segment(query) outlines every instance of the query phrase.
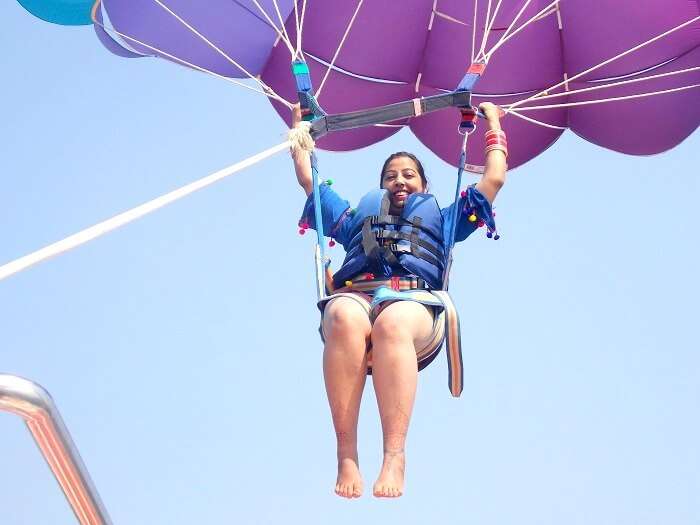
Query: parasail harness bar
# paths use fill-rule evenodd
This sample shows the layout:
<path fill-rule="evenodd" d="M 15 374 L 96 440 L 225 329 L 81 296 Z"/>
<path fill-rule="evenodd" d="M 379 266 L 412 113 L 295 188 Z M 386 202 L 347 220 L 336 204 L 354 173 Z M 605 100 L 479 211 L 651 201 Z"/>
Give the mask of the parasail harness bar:
<path fill-rule="evenodd" d="M 455 91 L 447 93 L 414 99 L 369 109 L 329 115 L 319 105 L 314 95 L 308 67 L 304 61 L 298 59 L 292 63 L 292 68 L 297 84 L 297 89 L 303 120 L 311 123 L 310 134 L 315 140 L 331 132 L 353 129 L 396 121 L 413 117 L 451 107 L 467 109 L 471 108 L 471 92 L 476 82 L 484 69 L 483 64 L 476 64 L 471 66 Z M 476 115 L 483 117 L 477 110 Z"/>

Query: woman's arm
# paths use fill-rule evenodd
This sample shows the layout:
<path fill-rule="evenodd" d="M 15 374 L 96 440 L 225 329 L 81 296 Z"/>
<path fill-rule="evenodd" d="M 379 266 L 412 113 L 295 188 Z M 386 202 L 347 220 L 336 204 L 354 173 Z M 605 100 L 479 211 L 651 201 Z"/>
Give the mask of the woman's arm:
<path fill-rule="evenodd" d="M 291 155 L 293 160 L 296 176 L 299 184 L 304 191 L 307 197 L 313 192 L 313 185 L 310 154 L 307 150 L 300 149 L 292 150 Z M 301 112 L 299 104 L 295 104 L 292 109 L 292 128 L 297 127 L 301 121 Z"/>
<path fill-rule="evenodd" d="M 505 182 L 507 166 L 505 152 L 495 149 L 486 154 L 484 177 L 476 184 L 476 189 L 480 191 L 488 201 L 492 204 L 501 188 Z M 489 130 L 501 130 L 499 111 L 498 107 L 490 102 L 481 103 L 479 107 L 485 115 Z"/>

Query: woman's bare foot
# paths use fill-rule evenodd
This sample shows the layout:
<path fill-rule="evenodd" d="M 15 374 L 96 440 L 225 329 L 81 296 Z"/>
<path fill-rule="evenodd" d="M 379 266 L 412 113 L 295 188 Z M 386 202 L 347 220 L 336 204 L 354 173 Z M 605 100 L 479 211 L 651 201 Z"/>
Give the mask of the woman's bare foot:
<path fill-rule="evenodd" d="M 381 471 L 377 480 L 374 486 L 373 493 L 375 497 L 384 497 L 391 498 L 400 497 L 403 491 L 405 464 L 405 455 L 403 451 L 398 452 L 385 452 Z"/>
<path fill-rule="evenodd" d="M 353 458 L 346 457 L 339 460 L 338 465 L 338 474 L 335 489 L 335 493 L 339 496 L 347 498 L 358 498 L 362 495 L 363 484 L 357 460 Z"/>

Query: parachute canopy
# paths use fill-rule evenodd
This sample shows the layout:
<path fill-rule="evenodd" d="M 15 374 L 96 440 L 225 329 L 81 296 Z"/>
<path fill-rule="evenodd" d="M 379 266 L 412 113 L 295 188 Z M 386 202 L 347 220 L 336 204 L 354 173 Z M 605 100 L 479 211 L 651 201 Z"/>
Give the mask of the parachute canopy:
<path fill-rule="evenodd" d="M 553 144 L 567 127 L 588 141 L 613 150 L 634 155 L 655 154 L 674 147 L 696 129 L 700 121 L 700 6 L 699 0 L 576 0 L 298 0 L 244 0 L 105 0 L 92 6 L 81 0 L 18 0 L 34 15 L 59 23 L 71 23 L 91 17 L 100 40 L 111 51 L 123 57 L 155 56 L 227 78 L 259 77 L 265 93 L 294 103 L 297 91 L 290 69 L 291 58 L 302 56 L 308 63 L 321 106 L 331 114 L 365 109 L 454 90 L 474 60 L 488 63 L 474 91 L 474 104 L 487 100 L 504 107 L 509 114 L 503 125 L 509 133 L 510 168 L 528 161 Z M 462 142 L 456 131 L 460 115 L 454 108 L 394 123 L 335 133 L 321 139 L 318 146 L 332 150 L 351 150 L 373 144 L 407 127 L 437 155 L 454 165 Z M 470 141 L 470 165 L 483 165 L 483 138 L 477 133 Z M 272 96 L 271 101 L 282 117 L 289 123 L 289 106 Z"/>

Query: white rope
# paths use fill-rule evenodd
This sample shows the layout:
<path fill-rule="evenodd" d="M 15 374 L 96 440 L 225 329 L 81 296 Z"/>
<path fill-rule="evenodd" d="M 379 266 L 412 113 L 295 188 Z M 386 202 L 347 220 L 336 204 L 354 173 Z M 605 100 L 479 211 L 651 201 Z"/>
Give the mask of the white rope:
<path fill-rule="evenodd" d="M 195 28 L 167 6 L 160 0 L 152 0 L 175 18 L 183 25 L 233 65 L 250 78 L 259 82 L 264 85 L 261 81 L 249 72 L 245 68 L 232 58 L 225 52 L 217 46 Z"/>
<path fill-rule="evenodd" d="M 539 120 L 520 114 L 518 110 L 512 110 L 509 114 L 529 122 L 538 125 L 542 127 L 551 128 L 549 129 L 565 130 L 569 128 L 563 126 L 559 126 L 543 122 Z"/>
<path fill-rule="evenodd" d="M 514 31 L 510 33 L 511 30 L 517 20 L 522 15 L 522 10 L 518 14 L 515 20 L 501 38 L 485 55 L 486 61 L 489 61 L 494 52 L 501 47 L 508 41 L 531 24 L 540 20 L 551 14 L 556 12 L 556 8 L 560 0 L 554 0 L 554 1 L 534 15 Z"/>
<path fill-rule="evenodd" d="M 536 99 L 538 101 L 587 92 L 609 88 L 661 78 L 700 70 L 700 66 L 699 66 L 689 68 L 637 78 L 630 79 L 609 83 L 602 84 L 589 87 L 572 90 L 554 94 L 549 94 L 541 96 Z M 510 104 L 506 104 L 502 107 L 509 108 Z"/>
<path fill-rule="evenodd" d="M 264 9 L 259 3 L 258 0 L 252 0 L 253 2 L 258 8 L 272 28 L 275 30 L 279 37 L 286 45 L 291 55 L 294 56 L 294 49 L 289 41 L 272 20 Z"/>
<path fill-rule="evenodd" d="M 306 14 L 307 0 L 303 0 L 302 8 L 301 17 L 298 33 L 299 35 L 303 35 L 305 16 Z M 300 36 L 299 43 L 299 51 L 301 54 L 302 57 L 303 55 L 301 39 L 301 38 Z"/>
<path fill-rule="evenodd" d="M 492 16 L 487 16 L 487 21 L 488 23 L 483 36 L 481 46 L 479 52 L 476 57 L 477 61 L 483 58 L 484 53 L 488 38 L 492 29 L 499 10 L 503 0 L 499 0 L 495 8 Z M 489 0 L 489 13 L 490 9 L 491 0 Z"/>
<path fill-rule="evenodd" d="M 478 0 L 474 0 L 473 26 L 472 31 L 471 57 L 471 64 L 475 63 L 474 62 L 475 56 L 476 29 L 477 15 L 478 4 Z"/>
<path fill-rule="evenodd" d="M 517 107 L 552 91 L 588 73 L 606 65 L 660 39 L 693 23 L 700 20 L 700 16 L 697 16 L 673 28 L 615 56 L 567 79 L 528 98 L 513 104 L 511 108 Z"/>
<path fill-rule="evenodd" d="M 93 16 L 93 22 L 111 35 L 115 34 L 122 38 L 151 50 L 158 54 L 166 57 L 178 63 L 229 82 L 247 89 L 274 99 L 291 109 L 293 105 L 285 99 L 280 96 L 269 87 L 257 78 L 253 78 L 262 89 L 258 89 L 242 82 L 222 75 L 187 61 L 121 32 L 111 27 L 107 27 Z"/>
<path fill-rule="evenodd" d="M 0 267 L 0 280 L 4 279 L 43 261 L 75 248 L 150 213 L 175 201 L 257 163 L 275 154 L 288 149 L 290 145 L 289 140 L 282 143 L 201 179 L 111 218 L 25 256 L 19 258 Z"/>
<path fill-rule="evenodd" d="M 289 44 L 290 52 L 292 52 L 292 60 L 296 59 L 296 55 L 293 48 L 291 44 L 291 40 L 287 31 L 286 28 L 285 22 L 281 14 L 277 1 L 273 0 L 273 4 L 275 8 L 282 30 L 286 38 L 286 40 Z M 296 0 L 295 1 L 296 6 Z"/>
<path fill-rule="evenodd" d="M 357 6 L 336 51 L 326 71 L 318 89 L 316 93 L 316 99 L 319 99 L 323 88 L 328 77 L 335 63 L 348 35 L 363 4 L 364 0 L 359 0 Z"/>
<path fill-rule="evenodd" d="M 437 8 L 437 0 L 435 0 L 434 8 L 432 14 L 432 15 L 449 21 L 450 22 L 458 24 L 463 26 L 468 27 L 467 23 L 449 15 L 445 13 L 440 12 Z"/>
<path fill-rule="evenodd" d="M 301 53 L 301 34 L 300 15 L 298 7 L 298 2 L 295 0 L 294 3 L 295 25 L 296 31 L 296 46 L 294 55 L 294 59 L 298 58 Z"/>
<path fill-rule="evenodd" d="M 583 101 L 566 103 L 547 105 L 518 107 L 518 111 L 522 112 L 526 111 L 572 107 L 587 105 L 617 101 L 620 101 L 659 95 L 682 91 L 700 87 L 700 84 L 694 84 L 692 85 L 652 92 L 602 99 Z M 504 111 L 507 113 L 511 113 L 515 104 Z"/>

